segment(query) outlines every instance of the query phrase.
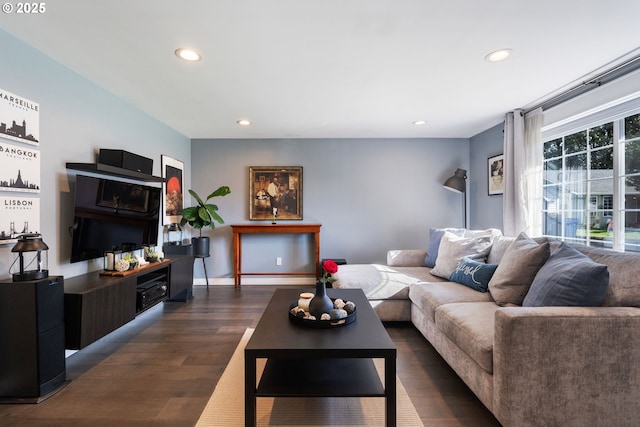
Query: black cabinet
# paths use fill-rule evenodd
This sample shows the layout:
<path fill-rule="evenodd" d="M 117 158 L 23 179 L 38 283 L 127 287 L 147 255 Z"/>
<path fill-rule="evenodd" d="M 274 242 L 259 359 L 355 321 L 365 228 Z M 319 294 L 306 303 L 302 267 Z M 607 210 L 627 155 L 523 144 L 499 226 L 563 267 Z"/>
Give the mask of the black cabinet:
<path fill-rule="evenodd" d="M 53 276 L 41 280 L 18 282 L 0 281 L 0 398 L 31 402 L 41 401 L 64 384 L 66 379 L 64 323 L 64 279 L 60 276 Z"/>
<path fill-rule="evenodd" d="M 66 339 L 66 349 L 81 349 L 99 339 L 135 318 L 136 314 L 136 288 L 137 282 L 135 277 L 118 278 L 112 277 L 102 277 L 97 272 L 67 279 L 64 290 L 64 300 Z"/>
<path fill-rule="evenodd" d="M 195 258 L 191 255 L 177 256 L 173 255 L 170 273 L 170 281 L 169 298 L 173 301 L 186 301 L 192 297 L 193 281 L 193 276 L 194 262 Z"/>
<path fill-rule="evenodd" d="M 185 301 L 191 294 L 193 279 L 193 255 L 177 255 L 164 262 L 152 264 L 143 269 L 126 272 L 124 276 L 103 276 L 96 272 L 67 279 L 64 286 L 64 302 L 66 337 L 66 349 L 82 349 L 132 320 L 141 312 L 168 298 L 172 300 Z"/>

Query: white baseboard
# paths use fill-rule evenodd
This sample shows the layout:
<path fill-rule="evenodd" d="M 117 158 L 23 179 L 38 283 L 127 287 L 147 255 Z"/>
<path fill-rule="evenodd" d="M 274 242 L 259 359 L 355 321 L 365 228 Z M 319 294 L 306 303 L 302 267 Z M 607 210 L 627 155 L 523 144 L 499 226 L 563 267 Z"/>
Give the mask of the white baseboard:
<path fill-rule="evenodd" d="M 252 277 L 243 277 L 241 280 L 241 285 L 315 285 L 316 282 L 314 278 L 306 277 L 302 278 L 282 277 L 270 277 L 266 278 Z M 234 278 L 208 278 L 209 285 L 220 286 L 235 286 Z M 206 286 L 206 281 L 203 277 L 202 279 L 195 279 L 193 284 L 197 286 Z"/>

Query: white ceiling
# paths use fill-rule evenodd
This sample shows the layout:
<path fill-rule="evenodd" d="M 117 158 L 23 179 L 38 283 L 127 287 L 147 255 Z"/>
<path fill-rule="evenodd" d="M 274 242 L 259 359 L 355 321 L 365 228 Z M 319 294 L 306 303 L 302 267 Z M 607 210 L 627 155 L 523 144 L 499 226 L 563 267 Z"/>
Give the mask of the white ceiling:
<path fill-rule="evenodd" d="M 505 112 L 516 108 L 531 106 L 560 89 L 569 87 L 605 65 L 629 56 L 640 48 L 640 31 L 636 28 L 640 9 L 639 0 L 540 0 L 536 1 L 476 0 L 118 0 L 108 1 L 62 0 L 45 2 L 46 12 L 36 15 L 0 14 L 0 27 L 190 138 L 249 138 L 470 137 L 500 122 Z M 205 57 L 200 63 L 186 63 L 176 58 L 174 49 L 187 46 L 197 48 Z M 500 48 L 513 48 L 513 56 L 500 63 L 486 63 L 485 54 Z M 252 125 L 244 128 L 235 123 L 239 118 L 251 119 Z M 426 126 L 413 126 L 412 120 L 428 120 Z"/>

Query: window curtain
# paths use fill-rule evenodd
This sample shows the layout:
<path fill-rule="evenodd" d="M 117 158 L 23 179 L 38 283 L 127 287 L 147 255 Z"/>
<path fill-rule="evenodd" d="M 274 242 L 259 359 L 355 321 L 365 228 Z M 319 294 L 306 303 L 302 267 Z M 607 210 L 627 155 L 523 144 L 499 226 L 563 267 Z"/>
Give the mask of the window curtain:
<path fill-rule="evenodd" d="M 541 131 L 543 119 L 542 109 L 538 108 L 526 114 L 521 110 L 517 110 L 507 113 L 505 120 L 504 139 L 504 183 L 503 206 L 503 233 L 508 236 L 517 236 L 521 231 L 532 237 L 542 235 L 542 156 Z"/>

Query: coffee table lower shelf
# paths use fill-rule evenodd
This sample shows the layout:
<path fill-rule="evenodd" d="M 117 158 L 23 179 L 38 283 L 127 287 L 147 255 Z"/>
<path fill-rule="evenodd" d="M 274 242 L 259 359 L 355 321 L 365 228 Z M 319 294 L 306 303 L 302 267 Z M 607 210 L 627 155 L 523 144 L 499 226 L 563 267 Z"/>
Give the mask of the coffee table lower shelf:
<path fill-rule="evenodd" d="M 334 358 L 300 359 L 280 358 L 276 359 L 268 359 L 254 397 L 386 397 L 385 391 L 375 366 L 373 360 L 368 358 Z"/>

